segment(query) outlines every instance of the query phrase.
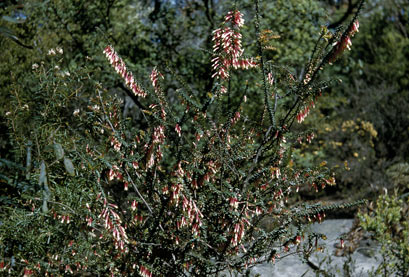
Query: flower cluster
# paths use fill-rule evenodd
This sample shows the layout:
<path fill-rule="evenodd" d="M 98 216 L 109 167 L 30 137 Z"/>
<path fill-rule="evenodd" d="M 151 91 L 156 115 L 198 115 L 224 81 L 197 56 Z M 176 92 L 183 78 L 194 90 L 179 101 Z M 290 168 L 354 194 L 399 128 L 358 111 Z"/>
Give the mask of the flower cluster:
<path fill-rule="evenodd" d="M 237 26 L 235 27 L 240 28 L 244 25 L 244 21 L 242 13 L 236 10 L 234 11 L 229 11 L 227 15 L 226 14 L 224 23 L 226 23 L 231 22 L 233 26 Z"/>
<path fill-rule="evenodd" d="M 189 226 L 189 224 L 192 228 L 191 230 L 193 235 L 198 236 L 200 235 L 200 231 L 199 228 L 202 224 L 201 219 L 203 215 L 199 209 L 196 204 L 192 199 L 188 200 L 185 195 L 183 195 L 182 208 L 185 213 L 187 213 L 187 220 L 183 215 L 181 218 L 177 223 L 177 228 L 179 229 L 185 226 Z"/>
<path fill-rule="evenodd" d="M 164 78 L 163 74 L 156 69 L 156 67 L 154 67 L 151 72 L 150 79 L 155 92 L 159 99 L 159 104 L 152 104 L 151 103 L 150 108 L 154 110 L 155 108 L 159 107 L 160 109 L 161 114 L 160 115 L 163 120 L 166 120 L 166 113 L 165 109 L 166 101 L 160 86 L 159 82 L 159 78 L 164 79 Z"/>
<path fill-rule="evenodd" d="M 56 47 L 55 49 L 51 48 L 48 52 L 49 57 L 50 56 L 54 56 L 58 54 L 57 53 L 61 55 L 63 54 L 63 49 L 60 47 Z"/>
<path fill-rule="evenodd" d="M 237 198 L 236 197 L 233 197 L 229 198 L 229 205 L 236 210 L 237 210 L 239 203 Z"/>
<path fill-rule="evenodd" d="M 155 161 L 155 157 L 154 154 L 156 149 L 156 159 L 158 162 L 162 159 L 162 155 L 161 146 L 166 138 L 164 133 L 165 131 L 165 127 L 163 126 L 157 126 L 157 128 L 156 126 L 152 135 L 152 142 L 150 146 L 146 145 L 145 146 L 146 150 L 147 148 L 146 155 L 146 159 L 147 163 L 146 168 L 150 168 L 154 165 Z"/>
<path fill-rule="evenodd" d="M 256 62 L 252 59 L 240 59 L 244 51 L 242 48 L 241 40 L 242 36 L 238 29 L 243 26 L 244 20 L 240 12 L 238 10 L 229 12 L 225 18 L 224 24 L 228 24 L 230 22 L 233 28 L 226 26 L 213 31 L 213 48 L 214 56 L 212 60 L 212 68 L 214 72 L 211 78 L 224 79 L 229 79 L 229 71 L 232 66 L 235 69 L 248 69 L 257 66 Z"/>
<path fill-rule="evenodd" d="M 296 118 L 298 123 L 302 123 L 309 114 L 311 109 L 315 107 L 315 105 L 314 101 L 311 101 L 308 106 L 306 106 L 297 114 Z"/>
<path fill-rule="evenodd" d="M 142 265 L 137 266 L 139 265 L 134 264 L 133 267 L 133 268 L 138 267 L 139 269 L 139 274 L 144 277 L 152 277 L 152 274 L 149 269 Z"/>
<path fill-rule="evenodd" d="M 113 136 L 111 139 L 111 146 L 113 146 L 113 147 L 116 152 L 120 152 L 121 147 L 122 145 L 118 140 L 118 139 Z"/>
<path fill-rule="evenodd" d="M 152 277 L 152 273 L 145 267 L 141 265 L 140 267 L 139 265 L 139 274 L 144 277 Z"/>
<path fill-rule="evenodd" d="M 128 182 L 124 181 L 124 179 L 120 169 L 117 165 L 112 165 L 112 166 L 108 173 L 108 179 L 109 181 L 116 180 L 121 181 L 119 182 L 124 182 L 124 190 L 127 191 L 129 186 Z"/>
<path fill-rule="evenodd" d="M 182 184 L 175 184 L 171 186 L 172 195 L 171 196 L 171 203 L 175 204 L 175 206 L 178 206 L 179 202 L 179 197 L 180 199 L 181 192 L 183 189 L 183 188 Z M 166 186 L 163 190 L 163 193 L 166 194 L 168 193 L 168 190 Z"/>
<path fill-rule="evenodd" d="M 241 241 L 244 236 L 246 227 L 245 224 L 250 225 L 250 223 L 246 218 L 242 218 L 241 220 L 234 225 L 233 235 L 231 239 L 231 245 L 234 247 L 239 245 Z M 242 246 L 242 247 L 244 251 L 244 246 Z"/>
<path fill-rule="evenodd" d="M 134 78 L 132 73 L 127 69 L 125 64 L 124 62 L 118 55 L 115 51 L 112 46 L 107 46 L 104 51 L 105 54 L 110 63 L 114 68 L 119 75 L 123 78 L 126 84 L 132 91 L 136 96 L 145 97 L 146 97 L 146 94 L 142 88 L 136 82 Z"/>
<path fill-rule="evenodd" d="M 355 20 L 348 31 L 342 36 L 340 41 L 336 41 L 333 45 L 333 52 L 329 59 L 329 63 L 331 63 L 335 61 L 338 57 L 342 55 L 342 54 L 345 50 L 346 49 L 350 50 L 352 45 L 351 39 L 355 34 L 355 33 L 359 31 L 359 24 L 358 20 Z"/>
<path fill-rule="evenodd" d="M 236 111 L 234 115 L 232 119 L 231 117 L 231 123 L 232 125 L 236 124 L 239 120 L 241 115 L 239 111 Z"/>
<path fill-rule="evenodd" d="M 128 238 L 124 227 L 121 225 L 122 221 L 118 214 L 113 209 L 119 209 L 117 205 L 110 203 L 109 204 L 105 198 L 103 202 L 104 206 L 98 218 L 102 218 L 104 225 L 105 229 L 111 233 L 114 240 L 115 248 L 123 251 L 127 251 L 126 246 L 128 242 Z"/>

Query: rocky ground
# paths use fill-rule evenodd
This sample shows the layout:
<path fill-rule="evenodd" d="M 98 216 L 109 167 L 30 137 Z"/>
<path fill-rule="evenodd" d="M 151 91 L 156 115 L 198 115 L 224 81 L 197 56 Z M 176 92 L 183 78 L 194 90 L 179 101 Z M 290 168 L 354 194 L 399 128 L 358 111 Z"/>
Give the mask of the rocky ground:
<path fill-rule="evenodd" d="M 353 247 L 353 252 L 349 255 L 341 256 L 339 245 L 340 241 L 340 237 L 346 237 L 353 225 L 353 219 L 329 219 L 319 224 L 313 224 L 311 227 L 314 232 L 325 234 L 328 239 L 319 241 L 323 248 L 323 252 L 314 253 L 310 259 L 311 263 L 321 269 L 321 273 L 315 273 L 311 266 L 303 262 L 299 256 L 293 255 L 280 260 L 276 260 L 275 264 L 261 264 L 251 269 L 248 276 L 274 277 L 277 276 L 283 277 L 287 276 L 294 277 L 301 276 L 305 277 L 318 276 L 367 276 L 380 264 L 381 258 L 378 245 L 363 234 Z M 346 240 L 345 244 L 348 248 L 350 242 Z M 247 275 L 237 275 L 241 277 Z"/>

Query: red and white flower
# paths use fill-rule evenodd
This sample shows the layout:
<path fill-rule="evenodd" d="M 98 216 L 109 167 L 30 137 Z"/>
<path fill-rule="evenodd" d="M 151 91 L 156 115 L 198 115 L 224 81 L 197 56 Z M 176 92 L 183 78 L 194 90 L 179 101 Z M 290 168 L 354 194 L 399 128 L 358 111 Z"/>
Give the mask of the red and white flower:
<path fill-rule="evenodd" d="M 243 54 L 242 44 L 241 42 L 242 36 L 239 30 L 244 25 L 244 20 L 241 13 L 237 11 L 231 11 L 226 15 L 224 24 L 232 23 L 231 24 L 233 28 L 227 26 L 213 30 L 213 48 L 214 56 L 212 60 L 212 68 L 214 72 L 211 78 L 224 79 L 228 79 L 231 66 L 235 69 L 248 69 L 257 66 L 257 63 L 252 59 L 239 59 Z"/>
<path fill-rule="evenodd" d="M 135 80 L 132 73 L 127 69 L 125 64 L 124 62 L 115 51 L 113 47 L 109 45 L 103 51 L 111 65 L 112 65 L 118 74 L 122 77 L 126 84 L 132 91 L 136 96 L 145 97 L 146 97 L 146 93 L 144 91 L 140 86 Z"/>

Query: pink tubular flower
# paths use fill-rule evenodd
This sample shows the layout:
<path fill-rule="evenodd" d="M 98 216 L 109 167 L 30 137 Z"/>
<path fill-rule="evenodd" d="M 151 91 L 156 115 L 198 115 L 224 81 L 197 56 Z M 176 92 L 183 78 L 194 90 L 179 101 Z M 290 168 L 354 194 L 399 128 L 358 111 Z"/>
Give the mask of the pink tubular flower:
<path fill-rule="evenodd" d="M 229 203 L 232 208 L 237 209 L 238 207 L 238 199 L 234 197 L 232 197 L 229 199 Z"/>
<path fill-rule="evenodd" d="M 357 20 L 355 20 L 352 25 L 352 27 L 350 33 L 351 36 L 355 36 L 353 35 L 357 32 L 359 32 L 359 21 Z"/>
<path fill-rule="evenodd" d="M 111 65 L 113 66 L 116 71 L 124 80 L 126 84 L 132 91 L 136 96 L 145 97 L 146 97 L 146 93 L 143 90 L 136 82 L 131 72 L 128 71 L 124 62 L 118 55 L 115 51 L 112 46 L 108 45 L 103 51 Z"/>
<path fill-rule="evenodd" d="M 120 169 L 117 165 L 113 165 L 111 169 L 109 170 L 108 175 L 108 180 L 111 181 L 115 179 L 121 181 L 123 180 L 123 177 L 121 173 L 120 174 Z"/>
<path fill-rule="evenodd" d="M 297 117 L 297 122 L 299 123 L 303 122 L 305 118 L 306 118 L 309 113 L 309 109 L 310 108 L 306 107 L 298 114 L 297 113 L 296 119 Z"/>
<path fill-rule="evenodd" d="M 273 85 L 274 81 L 274 78 L 271 72 L 269 72 L 267 76 L 268 77 L 268 81 L 270 85 Z"/>
<path fill-rule="evenodd" d="M 91 217 L 87 217 L 86 215 L 86 218 L 87 226 L 91 226 L 92 224 L 93 219 Z"/>
<path fill-rule="evenodd" d="M 180 138 L 181 136 L 181 127 L 177 124 L 176 123 L 175 130 L 177 133 Z"/>
<path fill-rule="evenodd" d="M 301 236 L 299 235 L 297 235 L 295 239 L 295 244 L 299 244 L 301 241 Z"/>
<path fill-rule="evenodd" d="M 152 277 L 152 273 L 145 267 L 141 265 L 140 267 L 139 265 L 139 274 L 144 277 Z"/>
<path fill-rule="evenodd" d="M 137 206 L 138 206 L 138 202 L 135 200 L 134 199 L 131 205 L 131 207 L 132 211 L 136 210 Z"/>
<path fill-rule="evenodd" d="M 306 139 L 308 143 L 312 143 L 311 142 L 314 137 L 314 133 L 310 133 L 312 134 L 307 135 Z"/>
<path fill-rule="evenodd" d="M 22 276 L 27 277 L 33 275 L 33 271 L 34 270 L 30 269 L 25 268 L 24 271 L 24 275 Z"/>
<path fill-rule="evenodd" d="M 255 212 L 256 216 L 257 216 L 263 213 L 263 211 L 260 207 L 256 207 Z"/>
<path fill-rule="evenodd" d="M 152 84 L 152 85 L 155 89 L 156 92 L 160 91 L 159 90 L 158 81 L 158 77 L 162 77 L 160 78 L 164 79 L 163 75 L 156 69 L 156 66 L 152 71 L 150 76 Z"/>

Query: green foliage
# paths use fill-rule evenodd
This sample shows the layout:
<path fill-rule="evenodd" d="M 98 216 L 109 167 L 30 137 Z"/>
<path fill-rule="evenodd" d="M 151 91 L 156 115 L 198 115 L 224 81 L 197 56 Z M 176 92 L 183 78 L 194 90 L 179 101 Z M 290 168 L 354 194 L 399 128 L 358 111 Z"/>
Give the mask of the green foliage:
<path fill-rule="evenodd" d="M 287 67 L 298 77 L 302 72 L 305 62 L 309 59 L 314 47 L 314 45 L 320 34 L 321 28 L 323 24 L 323 17 L 325 12 L 322 5 L 318 2 L 309 0 L 305 1 L 296 1 L 298 0 L 284 1 L 281 0 L 272 2 L 264 1 L 261 6 L 260 10 L 262 11 L 263 20 L 264 38 L 265 42 L 266 56 L 272 60 L 273 64 Z"/>
<path fill-rule="evenodd" d="M 393 165 L 387 169 L 386 173 L 391 180 L 393 181 L 394 185 L 404 191 L 409 190 L 409 164 L 407 163 L 398 163 Z"/>
<path fill-rule="evenodd" d="M 377 199 L 375 209 L 371 212 L 359 214 L 360 224 L 365 230 L 372 232 L 375 239 L 380 243 L 382 256 L 384 259 L 374 273 L 378 275 L 383 275 L 388 276 L 392 275 L 401 276 L 407 276 L 409 272 L 409 235 L 408 212 L 408 207 L 409 201 L 406 202 L 395 193 L 394 195 L 390 196 L 388 194 L 382 195 Z"/>

